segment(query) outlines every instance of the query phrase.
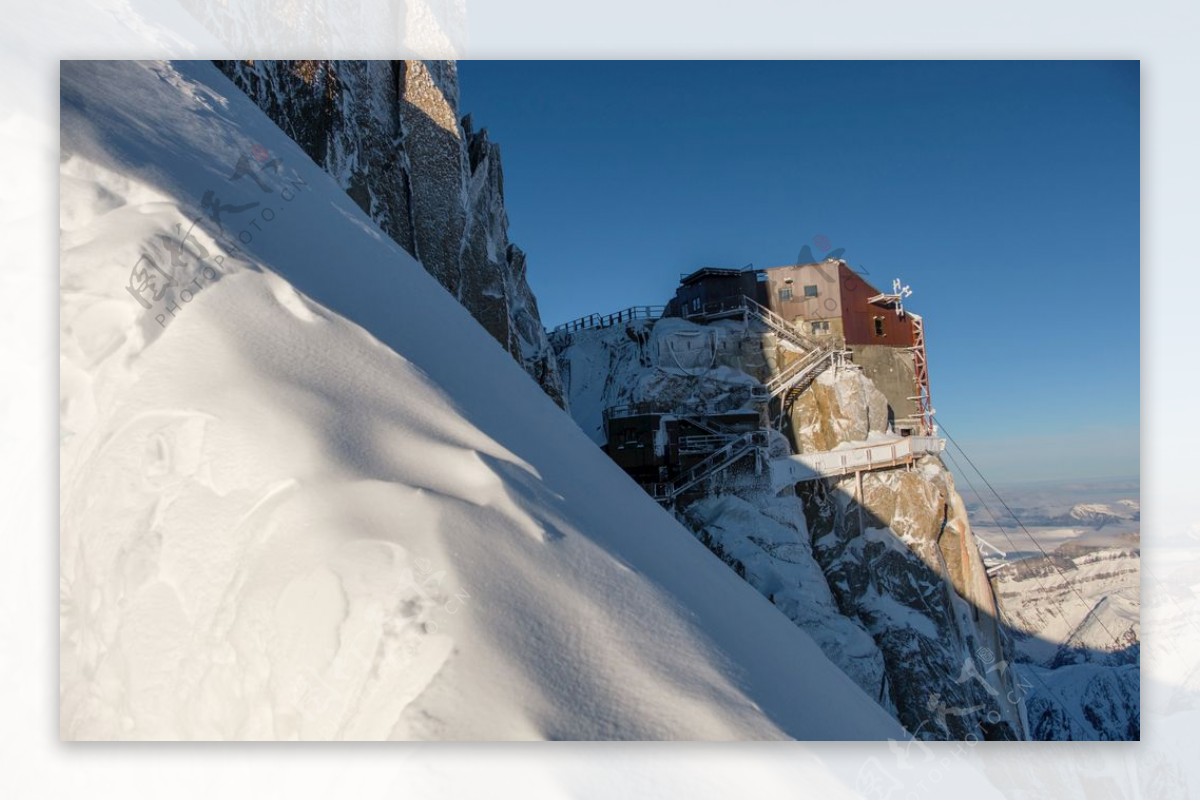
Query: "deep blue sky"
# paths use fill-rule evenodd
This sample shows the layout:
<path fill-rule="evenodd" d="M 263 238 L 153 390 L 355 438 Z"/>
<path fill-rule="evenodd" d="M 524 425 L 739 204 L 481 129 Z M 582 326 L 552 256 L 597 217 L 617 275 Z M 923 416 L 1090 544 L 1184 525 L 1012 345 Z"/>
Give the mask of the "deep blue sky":
<path fill-rule="evenodd" d="M 588 313 L 667 301 L 680 275 L 702 265 L 766 267 L 794 262 L 805 243 L 820 257 L 826 242 L 882 289 L 898 275 L 915 290 L 909 306 L 926 317 L 933 401 L 945 425 L 995 480 L 1138 474 L 1139 374 L 1139 66 L 1130 62 L 460 62 L 461 105 L 502 147 L 511 239 L 529 253 L 529 278 L 547 326 Z"/>

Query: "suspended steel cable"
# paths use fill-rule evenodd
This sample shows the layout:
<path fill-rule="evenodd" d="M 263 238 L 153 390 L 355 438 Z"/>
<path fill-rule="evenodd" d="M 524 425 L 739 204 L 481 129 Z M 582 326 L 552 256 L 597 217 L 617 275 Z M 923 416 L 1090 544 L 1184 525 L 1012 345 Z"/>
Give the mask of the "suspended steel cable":
<path fill-rule="evenodd" d="M 1061 569 L 1050 555 L 1033 536 L 962 447 L 953 437 L 940 419 L 935 418 L 935 422 L 939 429 L 954 446 L 1024 533 L 1029 541 L 1033 544 L 1071 592 L 1079 599 L 1085 608 L 1091 608 L 1087 600 Z M 1093 619 L 1108 636 L 1119 650 L 1122 644 L 1120 639 L 1110 631 L 1098 616 Z M 1012 542 L 1001 526 L 1002 533 Z M 1045 590 L 1044 585 L 1039 584 L 1041 589 Z M 979 496 L 982 504 L 983 499 Z"/>
<path fill-rule="evenodd" d="M 983 496 L 975 487 L 967 471 L 963 470 L 951 451 L 943 451 L 954 466 L 956 473 L 964 479 L 1015 552 L 1020 550 L 987 504 Z M 1057 700 L 1061 709 L 1085 732 L 1090 728 L 1074 713 L 1072 708 L 1055 690 L 1051 688 L 1037 670 L 1032 670 L 1025 673 L 1040 684 L 1046 695 Z M 1057 608 L 1062 618 L 1067 619 L 1064 608 L 1053 597 L 1035 573 L 1033 578 L 1043 592 Z M 996 610 L 1001 623 L 1011 630 L 1016 629 L 997 596 L 996 603 Z M 966 459 L 966 453 L 954 442 L 954 445 Z M 944 431 L 944 426 L 938 421 L 939 428 Z"/>

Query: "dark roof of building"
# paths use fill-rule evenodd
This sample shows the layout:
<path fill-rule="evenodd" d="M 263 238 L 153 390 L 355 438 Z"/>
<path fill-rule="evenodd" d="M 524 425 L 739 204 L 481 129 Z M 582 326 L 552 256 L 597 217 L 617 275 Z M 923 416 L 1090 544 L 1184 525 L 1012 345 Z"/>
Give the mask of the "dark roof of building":
<path fill-rule="evenodd" d="M 709 267 L 703 267 L 681 278 L 680 284 L 686 286 L 708 277 L 733 277 L 741 275 L 743 271 L 742 269 L 736 269 Z"/>

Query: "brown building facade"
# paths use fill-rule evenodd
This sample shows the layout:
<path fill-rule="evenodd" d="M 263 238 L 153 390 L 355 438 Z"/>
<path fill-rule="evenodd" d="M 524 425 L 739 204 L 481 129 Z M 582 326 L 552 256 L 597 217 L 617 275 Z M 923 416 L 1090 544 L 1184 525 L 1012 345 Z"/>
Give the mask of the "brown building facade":
<path fill-rule="evenodd" d="M 829 335 L 842 338 L 848 347 L 878 345 L 893 347 L 912 347 L 915 341 L 911 318 L 897 315 L 891 303 L 870 301 L 882 293 L 842 261 L 827 261 L 818 263 L 764 269 L 770 308 L 811 336 Z"/>

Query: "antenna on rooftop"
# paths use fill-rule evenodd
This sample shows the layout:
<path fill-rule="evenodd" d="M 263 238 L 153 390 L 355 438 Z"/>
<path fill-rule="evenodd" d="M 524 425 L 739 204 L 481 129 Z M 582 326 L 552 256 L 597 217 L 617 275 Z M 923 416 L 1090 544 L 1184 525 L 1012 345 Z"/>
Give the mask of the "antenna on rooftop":
<path fill-rule="evenodd" d="M 903 300 L 913 294 L 910 286 L 902 284 L 899 278 L 893 280 L 893 291 L 890 293 L 881 293 L 868 299 L 870 303 L 876 303 L 893 304 L 898 317 L 905 317 L 905 312 L 903 306 Z"/>
<path fill-rule="evenodd" d="M 893 292 L 892 294 L 895 299 L 897 316 L 903 316 L 904 312 L 902 304 L 904 299 L 911 296 L 912 291 L 909 285 L 902 285 L 901 281 L 898 277 L 893 280 Z"/>

